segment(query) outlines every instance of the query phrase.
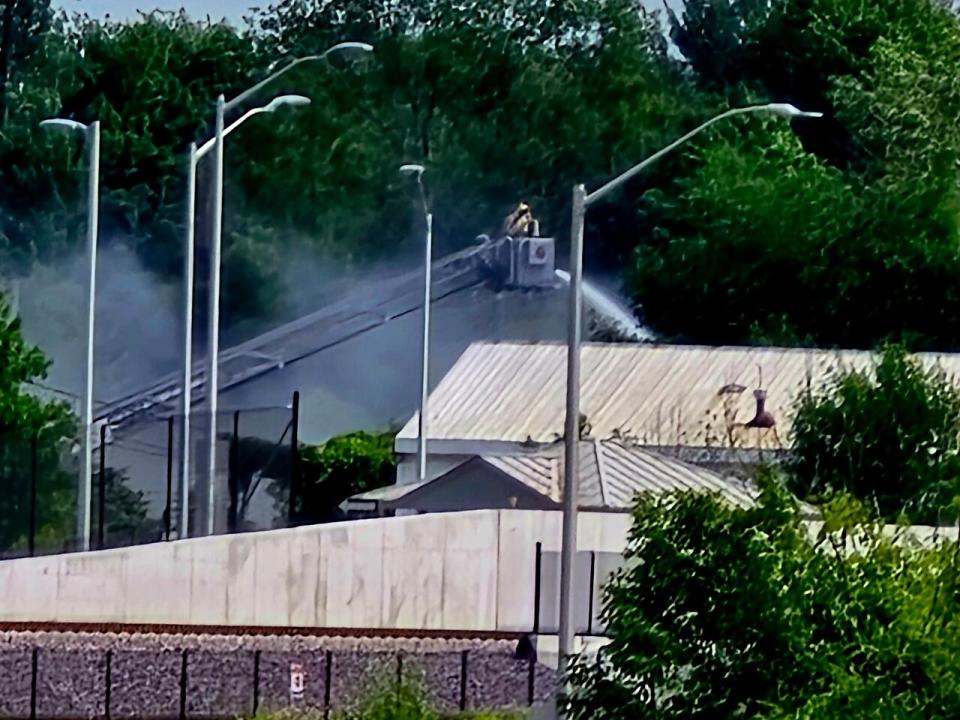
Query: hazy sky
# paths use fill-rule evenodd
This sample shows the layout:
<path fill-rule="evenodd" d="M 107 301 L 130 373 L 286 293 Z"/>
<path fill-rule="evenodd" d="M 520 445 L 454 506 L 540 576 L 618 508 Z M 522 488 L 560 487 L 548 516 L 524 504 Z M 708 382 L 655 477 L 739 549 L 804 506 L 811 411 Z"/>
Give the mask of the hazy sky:
<path fill-rule="evenodd" d="M 102 17 L 108 14 L 115 19 L 128 19 L 135 18 L 138 10 L 158 9 L 176 11 L 185 7 L 191 16 L 199 19 L 209 15 L 214 21 L 225 17 L 236 25 L 241 24 L 241 18 L 252 5 L 264 7 L 270 4 L 270 0 L 259 2 L 255 0 L 53 0 L 55 5 L 65 8 L 70 12 L 84 12 L 92 16 Z"/>

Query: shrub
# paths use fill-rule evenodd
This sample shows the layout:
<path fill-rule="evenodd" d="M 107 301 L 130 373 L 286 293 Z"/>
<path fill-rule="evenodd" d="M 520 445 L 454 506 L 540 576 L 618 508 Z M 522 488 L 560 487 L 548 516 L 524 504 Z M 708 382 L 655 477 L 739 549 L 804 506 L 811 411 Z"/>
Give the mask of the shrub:
<path fill-rule="evenodd" d="M 715 498 L 691 492 L 639 500 L 626 552 L 627 565 L 607 588 L 603 613 L 611 640 L 597 662 L 581 661 L 573 667 L 568 719 L 577 720 L 697 720 L 711 718 L 917 718 L 952 718 L 960 715 L 960 606 L 957 602 L 959 544 L 945 543 L 926 548 L 890 536 L 880 525 L 863 524 L 855 500 L 839 504 L 840 514 L 826 510 L 826 532 L 814 540 L 791 497 L 771 484 L 754 508 L 733 507 Z"/>
<path fill-rule="evenodd" d="M 878 515 L 892 520 L 903 514 L 915 522 L 936 524 L 948 518 L 948 508 L 960 492 L 960 391 L 942 371 L 924 368 L 918 360 L 896 345 L 884 348 L 873 371 L 838 371 L 821 392 L 806 394 L 798 400 L 794 425 L 794 457 L 789 467 L 788 486 L 801 497 L 817 501 L 841 490 L 864 500 Z"/>

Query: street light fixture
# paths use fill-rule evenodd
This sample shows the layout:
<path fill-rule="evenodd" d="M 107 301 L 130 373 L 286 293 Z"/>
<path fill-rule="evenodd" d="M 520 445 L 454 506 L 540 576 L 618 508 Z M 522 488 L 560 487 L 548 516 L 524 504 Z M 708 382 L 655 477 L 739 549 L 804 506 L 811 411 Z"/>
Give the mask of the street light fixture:
<path fill-rule="evenodd" d="M 573 586 L 573 565 L 577 544 L 578 487 L 579 483 L 580 397 L 580 351 L 581 339 L 583 238 L 585 213 L 588 207 L 620 187 L 647 167 L 717 122 L 738 115 L 752 113 L 767 113 L 786 119 L 822 117 L 822 113 L 802 111 L 792 105 L 783 102 L 730 109 L 708 120 L 591 193 L 587 193 L 584 185 L 578 184 L 573 189 L 570 266 L 566 397 L 566 411 L 564 435 L 565 450 L 564 467 L 559 639 L 559 669 L 564 675 L 574 650 L 575 627 L 572 608 Z"/>
<path fill-rule="evenodd" d="M 418 481 L 426 481 L 427 465 L 427 425 L 429 382 L 430 320 L 431 306 L 432 268 L 432 216 L 427 201 L 422 179 L 425 169 L 423 165 L 413 164 L 405 164 L 398 169 L 402 176 L 415 176 L 418 185 L 425 221 L 424 295 L 422 337 L 421 393 L 418 417 L 418 436 L 417 473 Z"/>
<path fill-rule="evenodd" d="M 83 134 L 88 152 L 87 213 L 87 263 L 88 267 L 85 384 L 81 410 L 83 431 L 78 498 L 78 530 L 82 550 L 90 550 L 92 479 L 92 453 L 93 393 L 96 274 L 98 235 L 100 128 L 99 120 L 88 124 L 65 118 L 55 118 L 42 121 L 39 126 L 48 129 Z"/>
<path fill-rule="evenodd" d="M 193 299 L 196 192 L 197 163 L 215 147 L 216 141 L 215 136 L 198 148 L 195 143 L 191 143 L 188 153 L 188 174 L 187 225 L 185 256 L 185 331 L 184 344 L 182 404 L 183 422 L 181 455 L 181 504 L 180 537 L 186 537 L 189 529 L 189 484 L 191 427 L 190 412 L 192 403 Z M 310 98 L 300 95 L 280 95 L 265 105 L 251 109 L 223 130 L 224 138 L 253 116 L 266 113 L 272 113 L 284 106 L 296 107 L 310 104 Z M 212 268 L 219 288 L 219 261 Z"/>
<path fill-rule="evenodd" d="M 218 405 L 219 310 L 220 294 L 220 264 L 222 236 L 223 190 L 223 141 L 227 131 L 224 126 L 226 112 L 238 107 L 269 84 L 296 67 L 308 62 L 328 59 L 335 54 L 364 55 L 373 52 L 373 46 L 363 42 L 343 42 L 333 46 L 321 54 L 301 57 L 292 61 L 228 102 L 221 94 L 217 99 L 215 131 L 212 148 L 215 156 L 215 190 L 211 248 L 211 280 L 208 296 L 209 336 L 206 374 L 208 391 L 209 429 L 207 460 L 208 495 L 207 500 L 207 534 L 214 534 L 214 515 L 216 464 L 216 420 Z M 303 103 L 289 100 L 300 96 L 280 96 L 289 99 L 283 103 L 295 105 Z M 263 107 L 264 112 L 272 112 L 278 105 L 271 108 Z M 185 406 L 185 418 L 189 412 L 189 406 Z"/>
<path fill-rule="evenodd" d="M 320 54 L 304 56 L 295 59 L 231 100 L 225 103 L 225 111 L 229 111 L 239 106 L 262 89 L 284 74 L 303 64 L 312 62 L 329 60 L 333 55 L 340 55 L 346 57 L 357 57 L 367 55 L 373 52 L 374 48 L 369 43 L 349 41 L 336 44 Z M 271 71 L 276 63 L 268 67 Z"/>

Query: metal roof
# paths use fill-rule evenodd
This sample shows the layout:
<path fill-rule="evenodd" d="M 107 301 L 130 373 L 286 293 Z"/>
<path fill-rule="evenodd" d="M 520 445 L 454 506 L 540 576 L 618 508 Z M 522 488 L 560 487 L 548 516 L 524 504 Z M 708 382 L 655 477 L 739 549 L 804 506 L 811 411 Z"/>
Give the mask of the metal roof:
<path fill-rule="evenodd" d="M 400 485 L 396 484 L 378 488 L 354 495 L 349 498 L 350 501 L 367 501 L 390 502 L 398 500 L 402 498 L 411 492 L 432 482 L 431 480 L 424 480 L 413 483 Z"/>
<path fill-rule="evenodd" d="M 584 437 L 604 439 L 621 438 L 645 447 L 783 450 L 789 447 L 793 403 L 803 389 L 822 387 L 833 371 L 841 368 L 867 370 L 875 356 L 871 352 L 761 347 L 718 347 L 591 343 L 583 345 L 581 409 L 587 420 Z M 452 441 L 512 443 L 533 447 L 558 441 L 563 435 L 566 358 L 566 346 L 558 343 L 479 343 L 470 346 L 431 394 L 427 427 L 430 441 Z M 758 386 L 767 391 L 766 407 L 777 423 L 772 429 L 749 428 L 744 425 L 755 416 L 756 403 L 753 392 Z M 920 354 L 921 361 L 928 366 L 938 365 L 952 376 L 960 375 L 960 354 Z M 416 414 L 397 435 L 397 451 L 410 452 L 417 434 Z"/>
<path fill-rule="evenodd" d="M 751 505 L 757 494 L 752 484 L 733 477 L 724 477 L 712 471 L 643 449 L 619 440 L 583 442 L 580 455 L 579 505 L 584 508 L 629 509 L 638 493 L 664 493 L 683 490 L 718 493 L 732 503 L 742 506 Z M 563 475 L 563 447 L 558 444 L 535 454 L 513 455 L 484 455 L 465 462 L 483 462 L 559 505 L 562 499 Z M 379 501 L 395 507 L 406 507 L 404 500 L 414 493 L 442 483 L 456 476 L 461 465 L 432 480 L 405 485 L 394 485 L 352 496 L 349 501 Z"/>
<path fill-rule="evenodd" d="M 638 493 L 662 493 L 683 490 L 718 493 L 737 505 L 748 505 L 754 501 L 755 491 L 752 485 L 735 478 L 722 476 L 712 471 L 643 449 L 620 440 L 596 440 L 582 443 L 580 455 L 579 505 L 585 507 L 629 509 Z M 562 445 L 544 454 L 529 456 L 482 456 L 484 461 L 557 503 L 562 501 L 563 473 Z"/>

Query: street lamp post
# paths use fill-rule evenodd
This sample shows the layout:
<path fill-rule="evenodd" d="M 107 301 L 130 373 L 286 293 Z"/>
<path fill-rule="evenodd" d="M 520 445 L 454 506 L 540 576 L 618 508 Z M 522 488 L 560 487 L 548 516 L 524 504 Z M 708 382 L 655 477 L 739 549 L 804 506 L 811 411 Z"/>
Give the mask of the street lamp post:
<path fill-rule="evenodd" d="M 181 502 L 180 537 L 187 537 L 189 530 L 189 486 L 191 457 L 192 353 L 193 327 L 193 305 L 195 225 L 197 170 L 199 161 L 212 150 L 220 150 L 219 159 L 222 163 L 222 140 L 250 118 L 258 114 L 269 113 L 286 106 L 302 106 L 310 103 L 310 99 L 300 95 L 280 95 L 265 105 L 249 110 L 227 127 L 218 127 L 219 132 L 198 148 L 195 143 L 191 143 L 188 154 L 187 207 L 187 223 L 185 249 L 185 298 L 184 349 L 181 406 L 183 418 L 181 472 Z M 214 289 L 219 297 L 220 271 L 220 244 L 216 243 L 213 248 L 211 293 Z M 218 234 L 222 227 L 222 185 L 218 185 L 214 231 Z M 208 505 L 207 532 L 212 535 L 213 511 L 215 495 L 213 482 L 208 487 Z M 219 302 L 211 305 L 210 328 L 219 327 Z M 215 449 L 215 433 L 216 403 L 214 399 L 211 430 L 214 434 L 211 447 Z M 212 388 L 217 386 L 217 364 L 213 362 L 212 369 Z M 211 341 L 218 345 L 218 333 L 211 332 Z M 218 348 L 210 348 L 214 351 L 210 357 L 217 357 Z M 218 122 L 223 118 L 218 113 Z"/>
<path fill-rule="evenodd" d="M 574 651 L 575 623 L 572 608 L 573 586 L 573 567 L 577 544 L 580 419 L 580 358 L 582 303 L 582 274 L 584 223 L 586 211 L 592 204 L 605 197 L 658 160 L 717 122 L 736 115 L 761 112 L 768 113 L 787 119 L 821 117 L 822 113 L 804 112 L 789 104 L 773 103 L 730 109 L 710 119 L 594 191 L 588 193 L 584 185 L 578 184 L 573 189 L 573 202 L 571 234 L 567 366 L 566 412 L 564 433 L 565 453 L 562 516 L 561 579 L 559 610 L 559 669 L 564 675 Z"/>
<path fill-rule="evenodd" d="M 181 539 L 188 537 L 189 527 L 189 475 L 191 450 L 190 417 L 192 402 L 193 305 L 194 297 L 194 265 L 196 182 L 198 156 L 196 143 L 191 141 L 188 152 L 187 210 L 184 267 L 184 311 L 185 317 L 182 395 L 182 414 L 180 500 L 180 521 L 178 525 L 178 534 Z"/>
<path fill-rule="evenodd" d="M 422 176 L 425 169 L 423 165 L 409 164 L 400 167 L 401 174 L 415 176 L 418 184 L 425 221 L 424 295 L 422 333 L 421 376 L 421 392 L 418 422 L 417 475 L 419 481 L 426 481 L 427 469 L 427 450 L 429 374 L 431 298 L 432 276 L 432 215 L 427 202 L 422 180 Z"/>
<path fill-rule="evenodd" d="M 84 133 L 88 154 L 87 211 L 87 240 L 86 245 L 88 269 L 85 386 L 82 401 L 82 437 L 78 503 L 78 532 L 83 550 L 90 550 L 92 478 L 93 373 L 94 367 L 96 272 L 98 237 L 100 128 L 99 120 L 86 125 L 70 119 L 56 118 L 42 121 L 40 125 L 45 128 Z"/>
<path fill-rule="evenodd" d="M 223 181 L 223 154 L 224 118 L 227 112 L 237 107 L 278 78 L 293 69 L 307 62 L 325 60 L 335 54 L 368 54 L 373 51 L 372 45 L 360 42 L 344 42 L 333 46 L 321 54 L 297 58 L 229 101 L 225 101 L 222 95 L 218 97 L 216 112 L 216 134 L 214 139 L 215 155 L 215 184 L 213 233 L 211 254 L 212 274 L 208 298 L 208 317 L 210 321 L 207 357 L 207 371 L 208 403 L 210 420 L 209 433 L 207 477 L 208 483 L 207 534 L 214 534 L 214 512 L 216 464 L 216 421 L 218 398 L 219 302 L 220 251 L 222 239 Z"/>

